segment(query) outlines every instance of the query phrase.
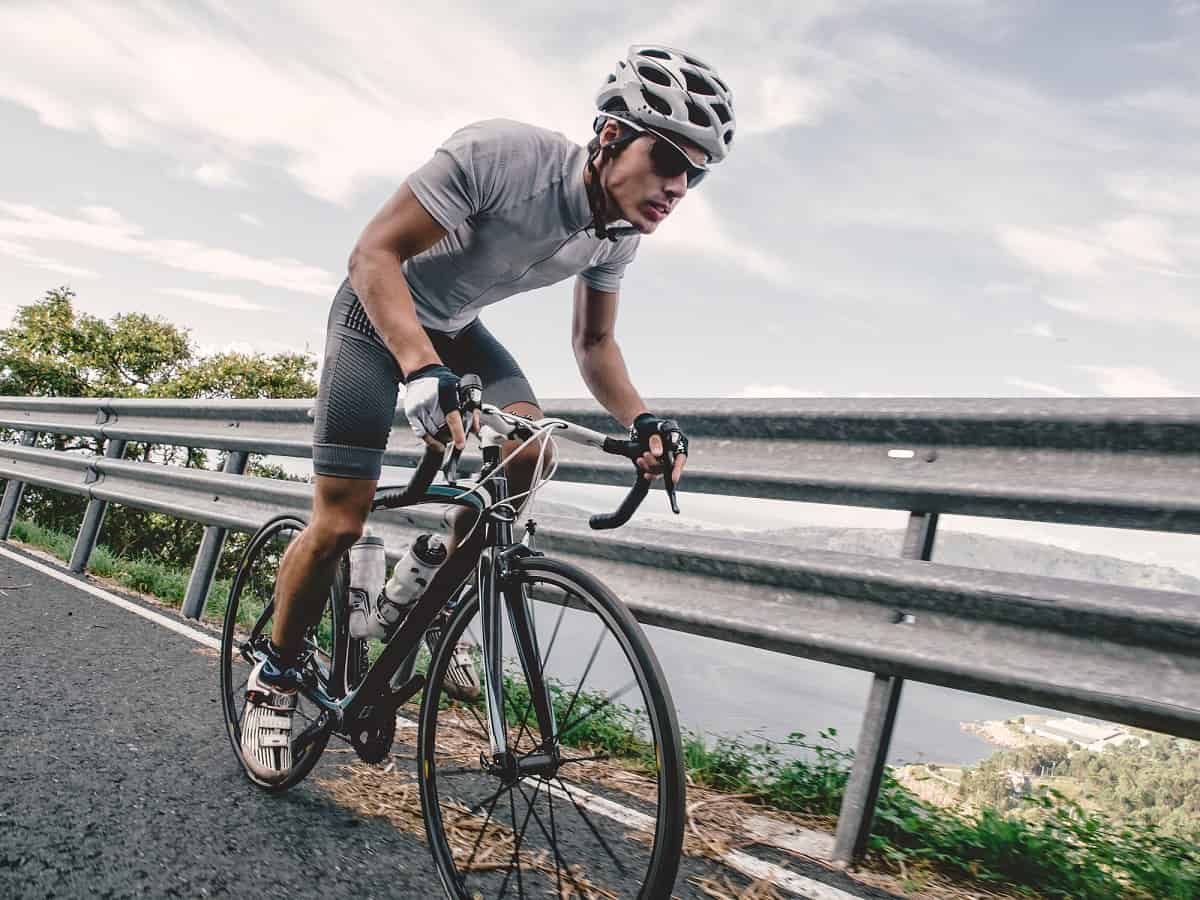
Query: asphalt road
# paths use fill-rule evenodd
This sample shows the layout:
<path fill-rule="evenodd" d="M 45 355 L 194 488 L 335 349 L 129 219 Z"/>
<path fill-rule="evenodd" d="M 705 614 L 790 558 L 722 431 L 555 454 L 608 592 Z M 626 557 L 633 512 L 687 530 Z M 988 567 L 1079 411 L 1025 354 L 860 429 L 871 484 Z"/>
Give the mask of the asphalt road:
<path fill-rule="evenodd" d="M 220 710 L 215 654 L 193 640 L 0 555 L 0 678 L 13 702 L 0 719 L 0 897 L 203 897 L 234 894 L 244 897 L 441 897 L 429 851 L 418 836 L 337 803 L 313 778 L 343 778 L 349 754 L 327 753 L 309 779 L 283 796 L 267 796 L 245 781 L 229 747 Z M 708 877 L 744 886 L 747 881 L 715 864 L 686 859 L 675 892 L 679 898 L 707 897 L 695 880 Z"/>

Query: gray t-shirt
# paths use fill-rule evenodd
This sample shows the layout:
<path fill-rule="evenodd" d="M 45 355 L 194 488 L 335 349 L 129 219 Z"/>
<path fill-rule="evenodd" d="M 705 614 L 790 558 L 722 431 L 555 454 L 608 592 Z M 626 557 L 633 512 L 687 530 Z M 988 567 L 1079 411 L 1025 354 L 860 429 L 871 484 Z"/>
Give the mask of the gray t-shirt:
<path fill-rule="evenodd" d="M 634 258 L 641 235 L 622 236 L 616 242 L 591 236 L 586 230 L 592 219 L 583 177 L 588 151 L 559 133 L 513 121 L 496 119 L 472 124 L 454 133 L 406 182 L 419 202 L 447 231 L 446 237 L 424 252 L 407 260 L 403 267 L 422 325 L 454 334 L 475 319 L 484 305 L 580 274 L 588 284 L 602 291 L 617 291 L 626 265 Z"/>

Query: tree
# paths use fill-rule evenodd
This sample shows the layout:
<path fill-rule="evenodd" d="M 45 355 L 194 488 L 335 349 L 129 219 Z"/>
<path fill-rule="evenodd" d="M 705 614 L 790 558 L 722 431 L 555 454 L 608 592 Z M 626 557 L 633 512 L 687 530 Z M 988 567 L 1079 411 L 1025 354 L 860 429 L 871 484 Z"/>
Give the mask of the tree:
<path fill-rule="evenodd" d="M 315 360 L 302 353 L 260 354 L 223 353 L 206 356 L 197 355 L 188 331 L 163 319 L 140 314 L 118 314 L 108 321 L 74 310 L 75 293 L 67 286 L 49 290 L 42 299 L 18 309 L 10 326 L 0 330 L 0 395 L 63 397 L 254 399 L 309 398 L 316 394 Z M 103 539 L 119 553 L 137 555 L 148 552 L 179 565 L 191 564 L 201 534 L 200 526 L 167 516 L 114 506 L 106 516 Z M 44 525 L 69 532 L 78 527 L 85 501 L 80 497 L 32 488 L 26 492 L 24 513 Z M 130 444 L 125 456 L 150 462 L 206 468 L 221 461 L 202 449 Z M 61 450 L 104 451 L 103 440 L 65 436 L 45 436 L 43 443 Z"/>

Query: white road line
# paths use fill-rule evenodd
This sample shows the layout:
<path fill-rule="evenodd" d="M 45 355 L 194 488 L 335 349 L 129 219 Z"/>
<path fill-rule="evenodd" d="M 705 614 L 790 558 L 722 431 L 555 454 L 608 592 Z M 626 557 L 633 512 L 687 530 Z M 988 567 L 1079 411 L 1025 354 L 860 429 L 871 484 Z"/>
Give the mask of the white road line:
<path fill-rule="evenodd" d="M 25 565 L 41 573 L 151 621 L 214 650 L 220 650 L 220 641 L 214 636 L 183 624 L 178 621 L 68 575 L 61 571 L 0 546 L 0 555 Z"/>
<path fill-rule="evenodd" d="M 720 862 L 754 880 L 767 880 L 777 887 L 797 896 L 811 900 L 861 900 L 854 895 L 790 871 L 783 867 L 735 850 L 721 855 Z M 70 576 L 58 570 L 0 546 L 0 554 L 48 576 L 140 616 L 212 649 L 220 650 L 220 641 L 212 636 L 104 590 Z M 570 796 L 560 788 L 547 784 L 548 790 L 564 800 L 572 800 L 590 811 L 629 827 L 649 832 L 653 824 L 653 818 L 571 785 Z M 416 723 L 398 715 L 398 724 L 414 728 Z"/>
<path fill-rule="evenodd" d="M 781 889 L 810 900 L 861 900 L 854 895 L 816 880 L 795 873 L 781 866 L 757 858 L 738 850 L 731 850 L 720 855 L 720 862 L 754 880 L 766 880 Z M 574 802 L 589 811 L 613 820 L 625 826 L 646 832 L 652 831 L 655 819 L 640 812 L 632 810 L 571 784 L 568 791 L 547 782 L 548 791 L 561 799 Z"/>

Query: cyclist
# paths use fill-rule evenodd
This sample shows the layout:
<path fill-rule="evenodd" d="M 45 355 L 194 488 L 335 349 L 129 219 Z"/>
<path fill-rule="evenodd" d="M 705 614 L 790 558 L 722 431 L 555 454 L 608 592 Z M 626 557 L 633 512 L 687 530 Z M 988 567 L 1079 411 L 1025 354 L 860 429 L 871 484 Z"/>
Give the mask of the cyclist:
<path fill-rule="evenodd" d="M 304 628 L 323 608 L 338 560 L 360 535 L 373 498 L 401 381 L 405 382 L 404 410 L 415 434 L 432 444 L 445 425 L 456 447 L 464 447 L 466 430 L 456 407 L 458 376 L 471 371 L 482 377 L 485 399 L 504 410 L 532 418 L 542 418 L 541 406 L 519 365 L 478 318 L 482 308 L 510 296 L 575 276 L 572 340 L 579 369 L 591 393 L 645 448 L 638 464 L 647 479 L 658 478 L 667 422 L 651 413 L 631 381 L 614 335 L 620 282 L 639 245 L 728 152 L 736 129 L 730 90 L 711 66 L 692 55 L 660 45 L 633 45 L 597 93 L 594 138 L 583 148 L 559 133 L 507 120 L 482 121 L 458 130 L 405 182 L 367 225 L 349 258 L 349 275 L 332 300 L 314 429 L 314 499 L 310 524 L 287 550 L 279 570 L 272 640 L 249 680 L 243 743 L 261 778 L 283 778 L 290 767 L 290 737 Z M 503 449 L 513 494 L 530 489 L 540 449 L 535 442 L 513 457 L 516 441 Z M 686 439 L 679 434 L 673 477 L 678 482 L 686 459 Z"/>

